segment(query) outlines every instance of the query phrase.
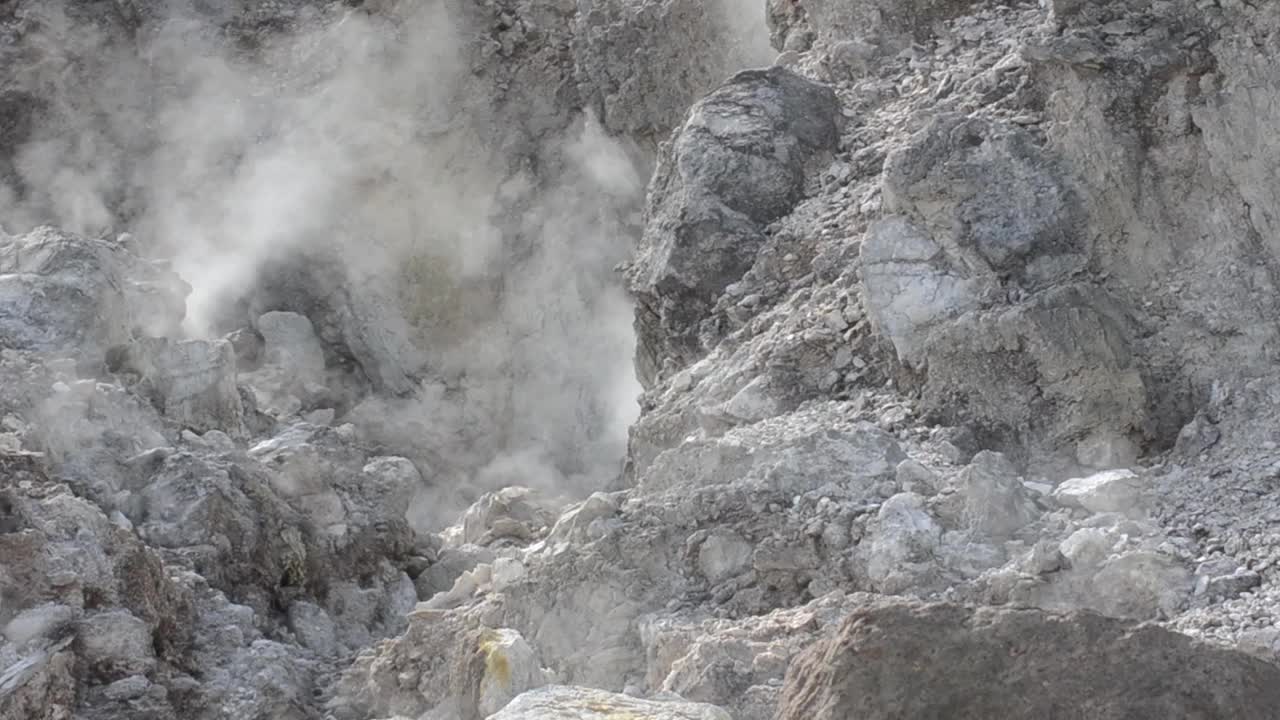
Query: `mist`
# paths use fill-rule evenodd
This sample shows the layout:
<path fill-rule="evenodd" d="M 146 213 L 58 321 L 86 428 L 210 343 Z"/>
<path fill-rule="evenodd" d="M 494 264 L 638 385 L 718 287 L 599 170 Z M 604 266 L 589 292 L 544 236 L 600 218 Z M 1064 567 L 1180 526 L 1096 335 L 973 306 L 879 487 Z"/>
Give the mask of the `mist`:
<path fill-rule="evenodd" d="M 190 338 L 218 337 L 273 309 L 306 310 L 342 291 L 376 310 L 377 332 L 398 342 L 396 355 L 414 384 L 399 391 L 352 399 L 349 417 L 392 450 L 414 458 L 444 491 L 433 498 L 443 519 L 481 491 L 503 484 L 526 484 L 576 494 L 604 486 L 616 475 L 626 448 L 626 430 L 638 414 L 631 307 L 613 271 L 638 233 L 649 150 L 607 134 L 591 113 L 570 112 L 546 95 L 555 88 L 514 61 L 516 82 L 493 72 L 493 54 L 530 52 L 482 38 L 488 19 L 465 4 L 435 1 L 378 10 L 300 8 L 290 32 L 244 37 L 211 30 L 219 19 L 178 4 L 133 28 L 136 47 L 121 45 L 116 34 L 77 20 L 71 6 L 49 5 L 28 26 L 26 45 L 42 58 L 24 65 L 17 83 L 59 104 L 38 114 L 46 120 L 18 152 L 13 178 L 0 173 L 0 214 L 10 232 L 46 222 L 86 235 L 105 236 L 127 230 L 150 255 L 166 258 L 191 286 L 183 329 Z M 763 63 L 769 55 L 763 13 L 754 1 L 723 0 L 716 8 L 741 57 Z M 321 265 L 330 270 L 309 275 L 305 294 L 271 287 L 282 269 Z M 86 67 L 85 58 L 109 59 Z"/>

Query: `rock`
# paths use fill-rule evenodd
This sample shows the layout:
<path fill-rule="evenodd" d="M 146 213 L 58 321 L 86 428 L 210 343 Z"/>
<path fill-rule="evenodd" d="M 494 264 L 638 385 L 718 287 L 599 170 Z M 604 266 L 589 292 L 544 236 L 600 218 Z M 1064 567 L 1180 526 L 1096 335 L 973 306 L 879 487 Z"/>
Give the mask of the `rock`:
<path fill-rule="evenodd" d="M 779 717 L 788 720 L 826 720 L 855 717 L 870 720 L 895 717 L 1020 718 L 1070 717 L 1106 719 L 1155 718 L 1229 712 L 1235 717 L 1264 719 L 1280 699 L 1280 668 L 1242 654 L 1201 644 L 1180 634 L 1150 625 L 1137 626 L 1089 613 L 1049 613 L 1037 610 L 975 609 L 947 604 L 924 605 L 905 602 L 888 602 L 853 612 L 836 631 L 804 653 L 788 670 Z"/>
<path fill-rule="evenodd" d="M 324 351 L 310 321 L 305 316 L 291 312 L 272 311 L 261 315 L 256 322 L 256 329 L 263 339 L 264 361 L 287 369 L 299 378 L 319 379 L 325 367 Z"/>
<path fill-rule="evenodd" d="M 68 647 L 72 639 L 67 638 L 57 643 L 41 648 L 0 670 L 0 712 L 3 716 L 36 720 L 61 720 L 70 716 L 76 703 L 76 656 Z"/>
<path fill-rule="evenodd" d="M 1129 470 L 1113 470 L 1081 478 L 1069 479 L 1058 486 L 1053 493 L 1053 498 L 1064 506 L 1084 509 L 1094 513 L 1115 512 L 1125 513 L 1134 510 L 1142 498 L 1144 483 L 1136 474 Z"/>
<path fill-rule="evenodd" d="M 948 266 L 941 247 L 928 235 L 902 216 L 890 216 L 872 225 L 861 248 L 867 306 L 879 329 L 893 343 L 900 361 L 912 367 L 920 367 L 925 359 L 929 333 L 934 326 L 978 307 L 982 282 L 975 278 L 964 277 Z"/>
<path fill-rule="evenodd" d="M 477 652 L 483 657 L 484 670 L 478 686 L 477 717 L 490 718 L 518 696 L 545 683 L 545 679 L 536 654 L 520 634 L 510 629 L 482 631 Z"/>
<path fill-rule="evenodd" d="M 23 645 L 36 638 L 45 637 L 52 638 L 73 621 L 76 614 L 72 608 L 61 604 L 47 603 L 23 610 L 5 624 L 3 631 L 4 638 L 16 645 Z"/>
<path fill-rule="evenodd" d="M 940 479 L 932 470 L 915 460 L 909 458 L 899 463 L 895 470 L 895 480 L 904 492 L 909 492 L 924 496 L 930 496 L 936 494 L 939 488 Z"/>
<path fill-rule="evenodd" d="M 447 592 L 462 574 L 472 570 L 482 563 L 492 563 L 495 557 L 492 551 L 473 545 L 464 545 L 454 548 L 447 548 L 442 551 L 437 561 L 433 564 L 416 579 L 415 585 L 419 599 L 426 601 L 438 593 Z"/>
<path fill-rule="evenodd" d="M 732 484 L 744 480 L 791 495 L 812 491 L 840 477 L 854 494 L 877 497 L 875 482 L 893 475 L 898 463 L 905 459 L 905 454 L 891 435 L 868 423 L 855 423 L 838 429 L 812 426 L 786 418 L 778 418 L 732 430 L 716 440 L 695 440 L 660 455 L 642 477 L 640 487 L 645 494 L 654 494 L 674 488 Z"/>
<path fill-rule="evenodd" d="M 541 493 L 526 487 L 512 486 L 495 492 L 487 493 L 474 503 L 463 515 L 461 541 L 465 543 L 486 545 L 504 537 L 527 542 L 547 530 L 556 520 L 551 501 Z"/>
<path fill-rule="evenodd" d="M 92 353 L 127 340 L 133 324 L 123 289 L 125 267 L 119 250 L 105 242 L 86 239 L 48 227 L 42 227 L 26 235 L 11 237 L 0 236 L 0 344 L 12 349 L 49 352 L 75 349 Z"/>
<path fill-rule="evenodd" d="M 1126 435 L 1144 423 L 1148 399 L 1147 388 L 1130 345 L 1130 319 L 1123 307 L 1109 296 L 1090 287 L 1068 284 L 1047 290 L 1014 307 L 982 313 L 969 313 L 931 332 L 927 380 L 923 400 L 923 408 L 940 412 L 951 421 L 970 421 L 1008 439 L 1023 438 L 1055 450 L 1084 433 L 1099 432 Z"/>
<path fill-rule="evenodd" d="M 124 701 L 134 699 L 143 695 L 151 688 L 152 684 L 144 675 L 134 675 L 113 682 L 105 688 L 104 692 L 107 698 L 116 701 Z"/>
<path fill-rule="evenodd" d="M 1109 470 L 1133 466 L 1137 462 L 1139 455 L 1138 449 L 1131 440 L 1125 437 L 1095 433 L 1077 443 L 1076 452 L 1077 461 L 1082 465 L 1101 470 Z"/>
<path fill-rule="evenodd" d="M 235 350 L 225 341 L 211 342 L 192 340 L 176 343 L 164 343 L 148 358 L 154 371 L 151 377 L 157 391 L 162 399 L 165 416 L 197 432 L 220 430 L 234 436 L 244 435 L 244 411 L 236 382 Z"/>
<path fill-rule="evenodd" d="M 952 264 L 983 267 L 986 272 L 1010 273 L 1031 288 L 1059 278 L 1083 261 L 1079 232 L 1082 215 L 1081 202 L 1063 178 L 1062 171 L 1029 132 L 1016 127 L 945 113 L 935 119 L 906 145 L 886 158 L 883 182 L 886 208 L 919 222 L 939 246 L 948 248 Z M 922 249 L 912 250 L 911 259 L 928 261 L 937 253 L 924 250 L 920 239 L 914 240 Z"/>
<path fill-rule="evenodd" d="M 301 644 L 321 656 L 331 656 L 337 654 L 341 649 L 337 641 L 337 632 L 333 621 L 323 609 L 313 604 L 302 601 L 298 601 L 290 605 L 288 612 L 289 627 L 296 636 Z"/>
<path fill-rule="evenodd" d="M 1076 568 L 1095 568 L 1101 565 L 1110 554 L 1117 542 L 1105 531 L 1097 528 L 1080 528 L 1062 542 L 1059 548 L 1063 556 Z"/>
<path fill-rule="evenodd" d="M 1251 590 L 1262 584 L 1262 579 L 1258 573 L 1248 569 L 1240 569 L 1233 573 L 1210 578 L 1208 582 L 1207 592 L 1213 596 L 1228 598 L 1236 597 L 1241 593 Z"/>
<path fill-rule="evenodd" d="M 373 457 L 361 468 L 361 475 L 356 484 L 359 494 L 371 516 L 371 520 L 390 518 L 404 519 L 411 502 L 424 485 L 422 477 L 415 465 L 404 457 Z"/>
<path fill-rule="evenodd" d="M 877 513 L 875 521 L 868 530 L 870 543 L 865 540 L 858 548 L 865 558 L 868 578 L 880 592 L 890 593 L 900 591 L 933 572 L 929 562 L 942 537 L 943 530 L 926 510 L 924 497 L 909 493 L 901 493 L 886 500 Z"/>
<path fill-rule="evenodd" d="M 834 150 L 838 135 L 838 103 L 830 89 L 805 79 L 791 71 L 776 66 L 770 69 L 739 72 L 692 108 L 684 124 L 662 155 L 651 186 L 645 233 L 636 260 L 627 271 L 628 284 L 640 304 L 635 317 L 638 336 L 637 365 L 642 384 L 652 385 L 667 358 L 685 366 L 704 353 L 697 335 L 712 306 L 708 304 L 750 267 L 763 240 L 762 225 L 786 213 L 800 198 L 806 165 L 816 156 Z"/>
<path fill-rule="evenodd" d="M 964 500 L 963 516 L 958 519 L 963 525 L 977 534 L 1002 538 L 1007 537 L 1028 524 L 1036 517 L 1035 508 L 1026 495 L 1014 466 L 1001 454 L 983 450 L 975 456 L 971 464 L 960 473 L 955 483 L 958 493 Z"/>
<path fill-rule="evenodd" d="M 147 673 L 154 668 L 156 661 L 151 629 L 148 624 L 125 610 L 112 610 L 88 616 L 77 625 L 76 651 L 90 664 L 96 674 L 107 679 Z"/>
<path fill-rule="evenodd" d="M 637 720 L 730 720 L 728 713 L 721 709 L 710 705 L 677 701 L 662 701 L 646 700 L 593 689 L 563 686 L 548 686 L 522 694 L 495 715 L 490 716 L 489 720 L 541 720 L 552 717 L 568 720 L 606 720 L 610 718 L 621 717 Z"/>
<path fill-rule="evenodd" d="M 714 531 L 698 546 L 697 563 L 700 571 L 712 585 L 728 580 L 752 566 L 753 545 L 731 531 Z"/>
<path fill-rule="evenodd" d="M 1105 560 L 1092 579 L 1092 596 L 1088 601 L 1087 606 L 1114 617 L 1148 619 L 1171 616 L 1185 605 L 1193 589 L 1193 581 L 1190 571 L 1172 558 L 1152 551 L 1133 551 L 1114 556 Z"/>

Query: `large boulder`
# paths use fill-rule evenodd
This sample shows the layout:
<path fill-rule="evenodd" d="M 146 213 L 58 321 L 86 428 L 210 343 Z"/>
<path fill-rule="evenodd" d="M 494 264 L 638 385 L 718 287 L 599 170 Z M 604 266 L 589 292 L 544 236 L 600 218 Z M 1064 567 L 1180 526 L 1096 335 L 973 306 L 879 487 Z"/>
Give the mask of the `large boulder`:
<path fill-rule="evenodd" d="M 830 720 L 917 717 L 1025 719 L 1134 720 L 1200 717 L 1270 718 L 1280 700 L 1280 668 L 1244 654 L 1201 644 L 1188 637 L 1154 626 L 1140 626 L 1090 613 L 1057 614 L 1027 609 L 976 609 L 955 605 L 889 602 L 853 612 L 836 631 L 793 662 L 788 672 L 780 718 L 784 720 Z"/>
<path fill-rule="evenodd" d="M 816 158 L 836 149 L 839 137 L 840 106 L 832 90 L 780 67 L 740 72 L 693 107 L 679 131 L 665 147 L 650 187 L 646 228 L 635 259 L 626 273 L 630 288 L 637 298 L 636 327 L 638 335 L 637 366 L 642 383 L 651 384 L 668 363 L 689 364 L 705 351 L 699 328 L 726 287 L 749 270 L 764 239 L 764 226 L 789 212 L 802 197 L 806 171 Z"/>
<path fill-rule="evenodd" d="M 9 348 L 34 351 L 89 350 L 121 342 L 129 336 L 130 324 L 124 292 L 124 270 L 115 248 L 105 242 L 82 238 L 45 227 L 19 237 L 0 237 L 0 344 Z"/>
<path fill-rule="evenodd" d="M 1090 253 L 1085 205 L 1059 160 L 1032 133 L 1015 125 L 944 113 L 886 157 L 881 185 L 887 216 L 870 226 L 861 249 L 866 303 L 876 327 L 892 342 L 902 363 L 926 374 L 925 405 L 953 421 L 971 421 L 1005 439 L 1054 449 L 1075 441 L 1090 446 L 1122 443 L 1145 426 L 1148 400 L 1144 369 L 1133 345 L 1138 331 L 1128 307 L 1102 287 L 1077 280 Z"/>

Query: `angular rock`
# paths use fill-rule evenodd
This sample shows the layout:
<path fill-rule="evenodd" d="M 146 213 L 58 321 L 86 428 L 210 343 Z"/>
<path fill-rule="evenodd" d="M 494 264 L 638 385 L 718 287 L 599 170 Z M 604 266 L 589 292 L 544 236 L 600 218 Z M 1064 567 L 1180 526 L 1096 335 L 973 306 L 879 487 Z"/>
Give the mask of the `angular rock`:
<path fill-rule="evenodd" d="M 97 674 L 108 679 L 149 672 L 155 665 L 156 660 L 151 627 L 144 621 L 123 610 L 112 610 L 91 615 L 78 624 L 76 648 Z"/>
<path fill-rule="evenodd" d="M 930 330 L 936 325 L 978 307 L 983 284 L 981 280 L 959 274 L 946 259 L 942 247 L 904 216 L 890 216 L 871 225 L 860 248 L 867 305 L 880 330 L 893 343 L 900 361 L 912 367 L 920 367 L 924 359 Z"/>
<path fill-rule="evenodd" d="M 929 576 L 933 571 L 930 562 L 944 531 L 927 511 L 923 497 L 909 493 L 900 493 L 886 500 L 877 513 L 875 521 L 868 530 L 869 538 L 859 545 L 859 553 L 865 560 L 868 578 L 880 592 L 889 593 L 898 592 Z"/>
<path fill-rule="evenodd" d="M 290 606 L 288 612 L 289 626 L 301 644 L 321 656 L 329 656 L 337 654 L 340 648 L 336 638 L 337 633 L 333 620 L 323 609 L 313 604 L 298 600 Z"/>
<path fill-rule="evenodd" d="M 1149 625 L 1138 626 L 1089 613 L 1049 613 L 1037 610 L 975 609 L 945 604 L 926 605 L 899 602 L 854 611 L 835 633 L 817 643 L 789 667 L 779 719 L 786 720 L 871 720 L 908 717 L 993 718 L 1036 720 L 1049 717 L 1085 720 L 1154 720 L 1172 717 L 1217 717 L 1223 714 L 1252 720 L 1270 717 L 1280 698 L 1280 668 L 1244 654 L 1201 644 L 1181 634 Z"/>
<path fill-rule="evenodd" d="M 1130 318 L 1121 304 L 1093 287 L 1067 284 L 1038 294 L 1019 306 L 982 313 L 970 313 L 934 330 L 931 336 L 924 407 L 941 411 L 949 420 L 972 421 L 1005 438 L 1058 448 L 1087 433 L 1101 431 L 1125 436 L 1142 427 L 1147 417 L 1148 389 L 1131 343 Z"/>
<path fill-rule="evenodd" d="M 975 456 L 971 464 L 962 471 L 956 481 L 957 492 L 965 501 L 960 521 L 962 526 L 978 534 L 998 538 L 1007 537 L 1036 518 L 1035 508 L 1027 496 L 1016 470 L 1004 456 L 990 451 L 982 451 Z"/>
<path fill-rule="evenodd" d="M 640 303 L 635 319 L 638 334 L 637 365 L 642 383 L 649 386 L 668 362 L 686 365 L 704 352 L 698 337 L 701 324 L 722 292 L 750 267 L 763 240 L 762 226 L 788 212 L 802 196 L 805 168 L 817 156 L 835 149 L 838 138 L 839 105 L 832 91 L 781 67 L 740 72 L 693 107 L 685 122 L 663 154 L 650 188 L 646 228 L 637 257 L 627 272 L 628 284 Z"/>
<path fill-rule="evenodd" d="M 187 428 L 200 432 L 220 430 L 237 437 L 244 434 L 244 410 L 236 383 L 235 349 L 228 342 L 191 340 L 172 344 L 167 343 L 149 358 L 155 373 L 150 377 L 163 402 L 164 414 L 169 418 Z"/>
<path fill-rule="evenodd" d="M 938 248 L 945 251 L 951 267 L 969 268 L 987 275 L 999 274 L 1031 289 L 1062 278 L 1084 262 L 1082 228 L 1083 210 L 1079 199 L 1066 182 L 1065 175 L 1030 133 L 1017 127 L 956 115 L 942 115 L 914 137 L 909 144 L 886 158 L 883 181 L 886 209 L 906 215 L 926 231 Z M 917 237 L 907 259 L 928 260 L 938 253 Z"/>
<path fill-rule="evenodd" d="M 1058 486 L 1053 493 L 1054 500 L 1067 507 L 1080 508 L 1096 513 L 1114 512 L 1125 513 L 1134 509 L 1142 499 L 1145 484 L 1136 474 L 1129 470 L 1112 470 L 1085 477 L 1069 479 Z"/>

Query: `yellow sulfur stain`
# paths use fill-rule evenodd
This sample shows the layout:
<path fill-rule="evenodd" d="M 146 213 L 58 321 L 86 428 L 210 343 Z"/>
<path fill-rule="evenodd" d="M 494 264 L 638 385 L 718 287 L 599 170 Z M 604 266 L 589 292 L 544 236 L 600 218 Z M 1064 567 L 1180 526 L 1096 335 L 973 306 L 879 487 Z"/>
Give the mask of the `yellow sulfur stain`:
<path fill-rule="evenodd" d="M 630 711 L 618 709 L 616 706 L 599 702 L 590 702 L 585 704 L 585 709 L 602 714 L 605 719 L 610 720 L 643 720 L 642 716 Z"/>
<path fill-rule="evenodd" d="M 511 671 L 509 661 L 499 644 L 501 639 L 498 634 L 487 629 L 480 635 L 479 650 L 485 654 L 485 662 L 486 666 L 485 677 L 504 687 L 509 685 L 511 681 Z"/>

